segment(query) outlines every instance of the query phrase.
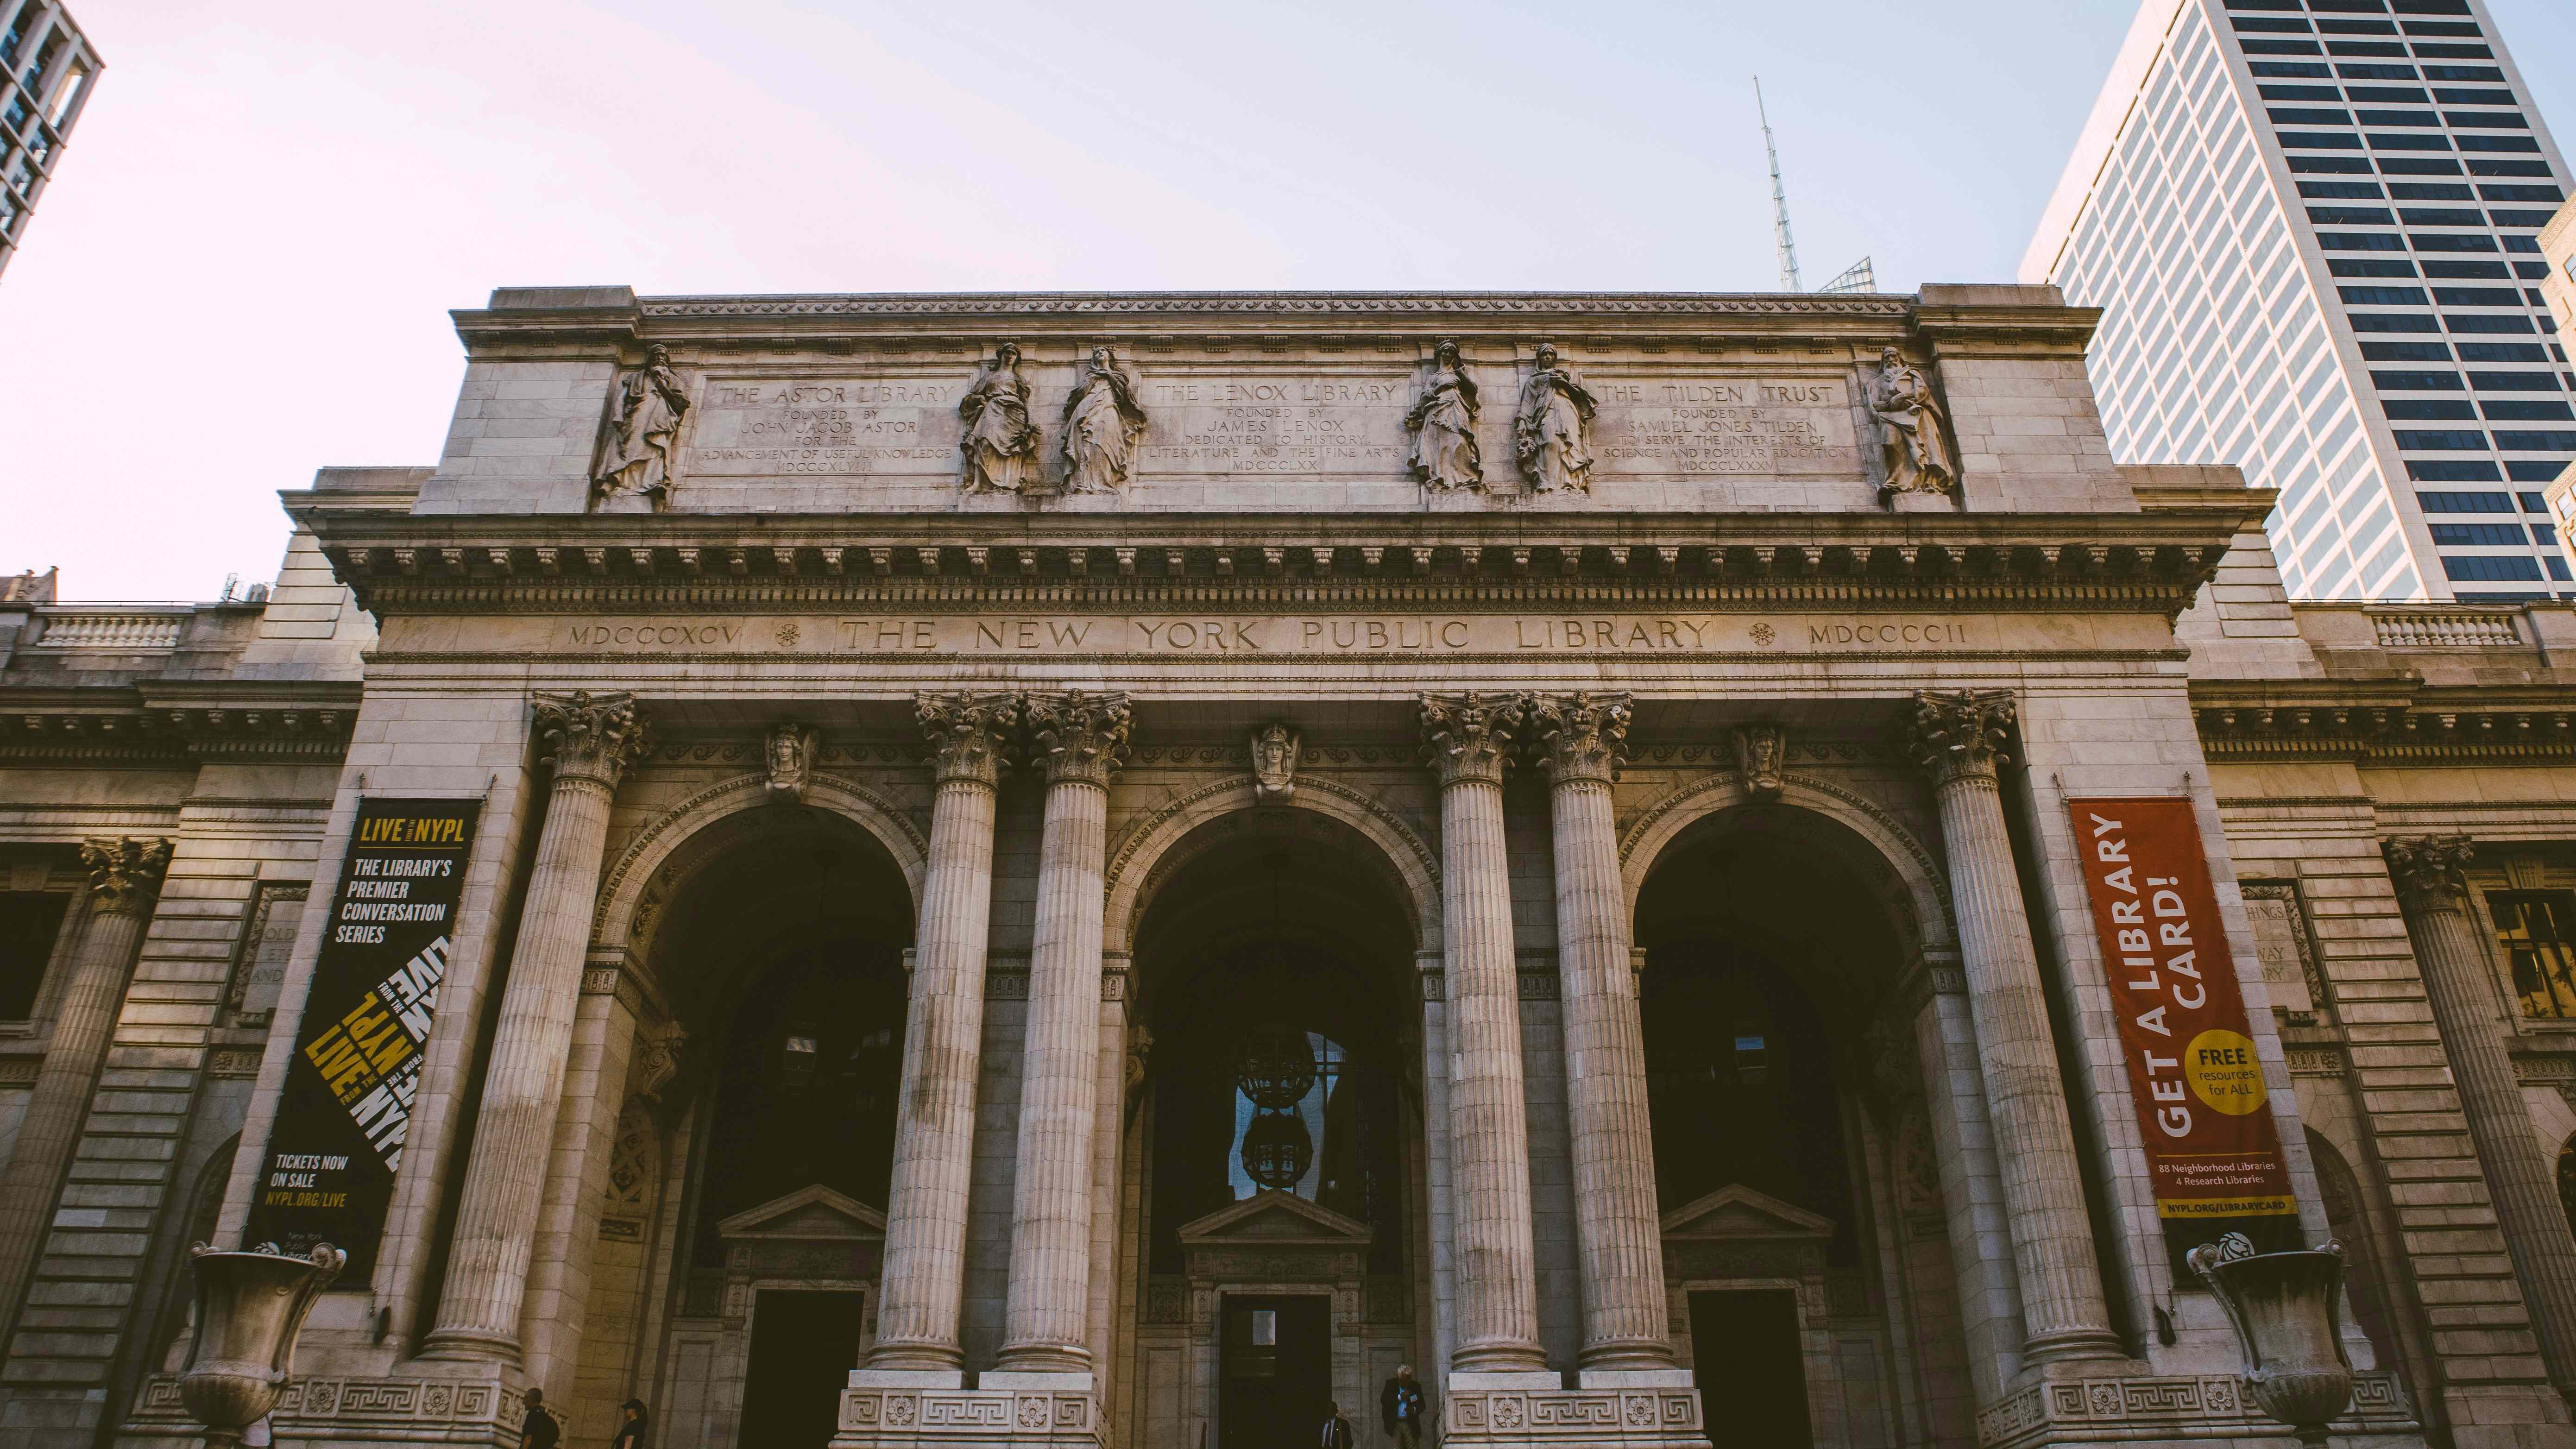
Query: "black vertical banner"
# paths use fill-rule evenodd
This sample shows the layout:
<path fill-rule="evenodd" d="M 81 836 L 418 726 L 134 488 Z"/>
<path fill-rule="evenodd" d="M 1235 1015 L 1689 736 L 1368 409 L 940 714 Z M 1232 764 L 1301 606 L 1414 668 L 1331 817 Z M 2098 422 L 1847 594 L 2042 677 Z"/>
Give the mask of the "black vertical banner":
<path fill-rule="evenodd" d="M 349 1253 L 343 1281 L 366 1284 L 384 1227 L 447 961 L 480 801 L 364 798 L 360 806 L 336 892 L 328 898 L 328 918 L 245 1234 L 246 1244 L 272 1243 L 299 1257 L 323 1241 Z"/>

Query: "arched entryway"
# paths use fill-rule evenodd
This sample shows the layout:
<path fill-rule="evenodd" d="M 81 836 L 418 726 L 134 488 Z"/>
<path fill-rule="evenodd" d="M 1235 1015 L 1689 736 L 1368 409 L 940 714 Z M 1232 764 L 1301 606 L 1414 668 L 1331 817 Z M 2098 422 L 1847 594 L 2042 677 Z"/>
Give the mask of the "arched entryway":
<path fill-rule="evenodd" d="M 640 891 L 635 946 L 687 1042 L 676 1077 L 621 1117 L 583 1356 L 584 1408 L 635 1393 L 654 1402 L 658 1434 L 672 1442 L 819 1449 L 832 1434 L 838 1395 L 872 1332 L 905 1022 L 904 952 L 912 937 L 914 903 L 904 872 L 878 836 L 835 811 L 792 805 L 758 805 L 718 819 L 671 852 Z"/>
<path fill-rule="evenodd" d="M 1416 903 L 1387 857 L 1353 826 L 1319 812 L 1274 806 L 1224 814 L 1195 828 L 1167 851 L 1135 932 L 1136 1024 L 1151 1039 L 1131 1111 L 1129 1178 L 1141 1211 L 1130 1232 L 1144 1292 L 1126 1307 L 1137 1441 L 1151 1449 L 1303 1447 L 1331 1397 L 1357 1418 L 1368 1387 L 1414 1357 L 1422 1294 L 1422 1145 Z"/>
<path fill-rule="evenodd" d="M 1676 1346 L 1710 1402 L 1764 1444 L 1857 1449 L 1965 1435 L 1968 1426 L 1933 1422 L 1925 1372 L 1960 1368 L 1948 1259 L 1909 1031 L 1887 1008 L 1918 945 L 1891 862 L 1852 829 L 1793 803 L 1743 802 L 1707 815 L 1664 840 L 1636 897 L 1635 942 L 1647 953 L 1640 988 L 1656 1166 Z"/>

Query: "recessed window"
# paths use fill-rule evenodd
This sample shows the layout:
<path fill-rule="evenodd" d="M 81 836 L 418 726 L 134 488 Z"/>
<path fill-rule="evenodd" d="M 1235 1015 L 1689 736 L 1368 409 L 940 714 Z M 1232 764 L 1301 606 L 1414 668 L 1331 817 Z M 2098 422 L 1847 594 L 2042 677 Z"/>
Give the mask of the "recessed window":
<path fill-rule="evenodd" d="M 2522 1013 L 2527 1019 L 2576 1019 L 2576 948 L 2569 931 L 2576 926 L 2576 895 L 2563 891 L 2489 891 L 2486 901 Z"/>
<path fill-rule="evenodd" d="M 0 1020 L 23 1021 L 30 1017 L 72 896 L 66 891 L 0 891 Z"/>

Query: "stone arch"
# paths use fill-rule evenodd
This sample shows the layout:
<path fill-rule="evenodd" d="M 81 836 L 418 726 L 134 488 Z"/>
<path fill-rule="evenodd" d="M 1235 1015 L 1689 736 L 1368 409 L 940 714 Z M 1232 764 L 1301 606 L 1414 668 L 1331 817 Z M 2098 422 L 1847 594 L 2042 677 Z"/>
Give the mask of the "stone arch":
<path fill-rule="evenodd" d="M 641 830 L 605 872 L 594 913 L 592 940 L 594 946 L 631 945 L 647 890 L 690 842 L 721 822 L 768 804 L 766 774 L 743 774 L 712 785 L 672 807 Z M 885 849 L 903 875 L 917 915 L 927 864 L 927 839 L 898 803 L 844 777 L 817 773 L 810 778 L 804 803 L 843 817 L 861 827 Z"/>
<path fill-rule="evenodd" d="M 1946 882 L 1932 851 L 1895 816 L 1864 795 L 1817 777 L 1788 773 L 1776 803 L 1800 809 L 1839 825 L 1870 847 L 1894 881 L 1888 902 L 1901 938 L 1914 953 L 1948 953 L 1957 950 Z M 1645 808 L 1626 829 L 1620 848 L 1625 909 L 1633 921 L 1646 880 L 1669 846 L 1700 821 L 1757 802 L 1738 771 L 1709 775 L 1676 788 Z"/>
<path fill-rule="evenodd" d="M 1129 830 L 1112 851 L 1105 882 L 1104 949 L 1113 954 L 1128 953 L 1154 887 L 1213 842 L 1176 850 L 1206 822 L 1256 806 L 1255 781 L 1249 773 L 1216 780 L 1168 801 Z M 1309 810 L 1349 825 L 1376 846 L 1400 880 L 1412 908 L 1417 952 L 1441 949 L 1439 860 L 1436 851 L 1417 831 L 1369 795 L 1327 777 L 1301 776 L 1288 800 L 1261 804 L 1259 808 Z"/>

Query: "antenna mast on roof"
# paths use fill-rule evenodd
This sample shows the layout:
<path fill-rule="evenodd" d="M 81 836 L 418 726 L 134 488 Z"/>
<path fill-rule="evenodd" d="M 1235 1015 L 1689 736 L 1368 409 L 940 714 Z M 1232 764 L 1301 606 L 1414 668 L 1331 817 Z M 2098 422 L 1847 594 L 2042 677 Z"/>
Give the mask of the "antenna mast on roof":
<path fill-rule="evenodd" d="M 1757 97 L 1757 112 L 1761 120 L 1769 163 L 1775 210 L 1775 238 L 1782 290 L 1792 292 L 1803 292 L 1786 203 L 1784 187 L 1772 131 L 1768 123 L 1757 74 L 1754 78 Z"/>

